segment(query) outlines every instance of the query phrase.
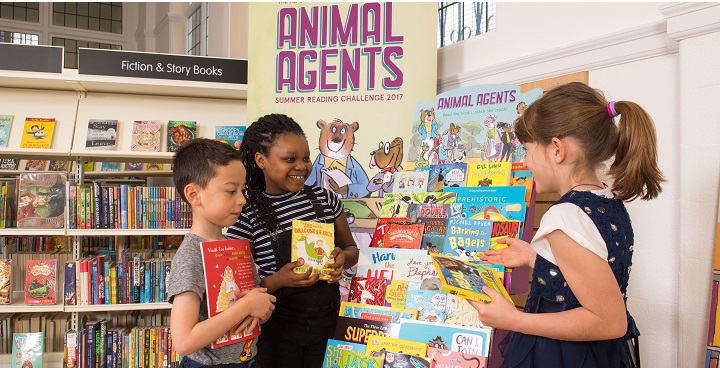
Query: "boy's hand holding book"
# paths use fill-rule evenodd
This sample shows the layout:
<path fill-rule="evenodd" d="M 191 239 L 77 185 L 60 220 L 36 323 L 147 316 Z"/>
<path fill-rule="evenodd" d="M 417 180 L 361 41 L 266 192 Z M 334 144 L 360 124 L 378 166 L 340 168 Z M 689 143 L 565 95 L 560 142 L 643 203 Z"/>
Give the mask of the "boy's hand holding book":
<path fill-rule="evenodd" d="M 267 293 L 267 288 L 256 288 L 254 289 L 241 291 L 236 289 L 234 293 L 237 298 L 250 307 L 249 314 L 234 330 L 237 334 L 244 330 L 250 331 L 254 329 L 258 323 L 263 323 L 269 319 L 275 307 L 273 303 L 276 301 L 276 297 Z M 241 303 L 235 303 L 229 308 L 232 309 L 235 305 Z"/>

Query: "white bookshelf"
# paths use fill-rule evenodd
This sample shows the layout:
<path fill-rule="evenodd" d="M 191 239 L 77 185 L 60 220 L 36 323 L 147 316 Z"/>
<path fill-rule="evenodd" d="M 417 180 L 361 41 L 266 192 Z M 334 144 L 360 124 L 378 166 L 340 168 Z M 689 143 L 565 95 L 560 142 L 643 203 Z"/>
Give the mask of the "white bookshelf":
<path fill-rule="evenodd" d="M 126 311 L 149 310 L 162 310 L 171 309 L 172 305 L 166 302 L 159 302 L 157 303 L 143 303 L 121 304 L 106 304 L 88 305 L 64 306 L 64 311 L 69 312 L 109 312 Z"/>

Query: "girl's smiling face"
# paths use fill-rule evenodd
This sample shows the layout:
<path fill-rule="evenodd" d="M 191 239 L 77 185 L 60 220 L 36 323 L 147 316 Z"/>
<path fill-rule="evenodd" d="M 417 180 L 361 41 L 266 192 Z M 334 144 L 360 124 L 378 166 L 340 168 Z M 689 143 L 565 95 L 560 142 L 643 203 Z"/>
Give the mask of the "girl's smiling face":
<path fill-rule="evenodd" d="M 278 136 L 269 151 L 267 156 L 257 152 L 255 156 L 256 162 L 263 172 L 265 177 L 266 187 L 265 192 L 268 194 L 281 194 L 289 192 L 297 192 L 303 189 L 304 183 L 309 176 L 312 170 L 312 163 L 310 159 L 310 152 L 307 140 L 303 135 L 289 133 Z"/>

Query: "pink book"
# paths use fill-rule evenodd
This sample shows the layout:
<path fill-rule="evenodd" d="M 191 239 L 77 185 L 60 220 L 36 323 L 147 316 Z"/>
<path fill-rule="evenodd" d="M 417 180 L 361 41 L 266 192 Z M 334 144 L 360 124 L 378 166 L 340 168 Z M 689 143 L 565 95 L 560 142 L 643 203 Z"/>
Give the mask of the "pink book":
<path fill-rule="evenodd" d="M 158 120 L 152 120 L 150 121 L 134 121 L 133 124 L 131 148 L 132 151 L 138 151 L 159 152 L 161 147 L 161 129 L 162 123 Z"/>

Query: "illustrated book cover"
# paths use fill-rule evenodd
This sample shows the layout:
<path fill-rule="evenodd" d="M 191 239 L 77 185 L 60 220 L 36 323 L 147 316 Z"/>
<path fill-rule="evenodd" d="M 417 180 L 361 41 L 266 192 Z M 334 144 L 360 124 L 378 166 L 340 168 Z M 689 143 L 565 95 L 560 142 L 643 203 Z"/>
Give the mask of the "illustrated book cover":
<path fill-rule="evenodd" d="M 131 150 L 136 151 L 159 152 L 161 147 L 161 122 L 158 120 L 152 120 L 148 121 L 134 121 L 133 126 L 131 139 Z"/>
<path fill-rule="evenodd" d="M 514 162 L 511 167 L 510 186 L 520 186 L 525 187 L 526 193 L 525 198 L 525 202 L 529 204 L 531 197 L 532 193 L 533 181 L 534 183 L 533 176 L 529 169 L 525 166 L 523 162 Z"/>
<path fill-rule="evenodd" d="M 355 275 L 351 280 L 348 302 L 354 302 L 363 304 L 384 306 L 385 302 L 385 294 L 387 285 L 387 281 L 384 279 L 380 279 L 372 277 L 365 277 Z"/>
<path fill-rule="evenodd" d="M 0 115 L 0 148 L 7 147 L 9 142 L 11 130 L 12 123 L 14 119 L 14 115 Z"/>
<path fill-rule="evenodd" d="M 465 219 L 452 218 L 448 220 L 448 227 L 443 247 L 443 254 L 453 256 L 461 257 L 466 260 L 473 261 L 478 261 L 481 254 L 489 249 L 493 222 L 489 220 Z"/>
<path fill-rule="evenodd" d="M 256 288 L 254 269 L 250 244 L 246 239 L 233 239 L 231 240 L 210 241 L 201 243 L 202 256 L 209 317 L 213 317 L 225 311 L 238 299 L 235 294 L 236 289 L 242 291 Z M 245 330 L 238 333 L 231 330 L 211 344 L 212 349 L 255 338 L 260 334 L 259 324 L 252 330 Z"/>
<path fill-rule="evenodd" d="M 30 159 L 25 161 L 25 171 L 41 171 L 45 170 L 45 160 Z"/>
<path fill-rule="evenodd" d="M 12 300 L 12 292 L 11 288 L 12 274 L 12 260 L 8 259 L 0 259 L 0 304 L 10 304 Z"/>
<path fill-rule="evenodd" d="M 385 336 L 397 338 L 399 331 L 400 323 L 379 321 L 340 316 L 337 321 L 334 338 L 340 340 L 361 344 L 365 344 L 368 336 Z"/>
<path fill-rule="evenodd" d="M 488 356 L 489 352 L 492 333 L 492 329 L 466 327 L 413 320 L 403 320 L 401 324 L 399 338 L 416 341 L 425 342 L 430 346 L 457 352 L 463 352 L 471 355 L 482 356 Z"/>
<path fill-rule="evenodd" d="M 430 362 L 429 362 L 426 357 L 422 356 L 407 354 L 403 353 L 387 352 L 384 359 L 383 364 L 383 368 L 404 368 L 408 367 L 419 368 L 431 368 Z"/>
<path fill-rule="evenodd" d="M 19 178 L 18 187 L 18 201 L 17 224 L 17 228 L 63 228 L 65 224 L 65 199 L 66 191 L 65 186 L 67 174 L 63 173 L 55 173 L 43 172 L 41 173 L 21 173 Z"/>
<path fill-rule="evenodd" d="M 125 164 L 125 171 L 142 171 L 143 169 L 143 163 L 138 163 L 128 162 L 126 163 Z"/>
<path fill-rule="evenodd" d="M 363 357 L 366 347 L 364 343 L 356 343 L 333 339 L 328 339 L 325 356 L 322 368 L 337 368 L 354 366 L 363 367 L 373 367 L 382 368 L 382 362 L 376 362 L 375 365 L 367 365 L 366 358 Z"/>
<path fill-rule="evenodd" d="M 72 165 L 73 161 L 59 160 L 50 160 L 48 166 L 48 171 L 67 172 L 69 172 L 71 168 L 71 163 Z"/>
<path fill-rule="evenodd" d="M 427 343 L 410 340 L 401 339 L 394 337 L 379 335 L 369 335 L 366 340 L 366 347 L 365 354 L 372 356 L 385 358 L 387 354 L 393 354 L 390 352 L 406 354 L 410 356 L 415 356 L 424 357 L 428 346 Z"/>
<path fill-rule="evenodd" d="M 429 172 L 425 170 L 426 171 L 404 171 L 396 173 L 392 193 L 427 192 L 427 187 Z"/>
<path fill-rule="evenodd" d="M 416 192 L 412 193 L 386 193 L 384 196 L 380 217 L 407 217 L 408 208 L 410 204 L 450 204 L 455 203 L 455 193 Z"/>
<path fill-rule="evenodd" d="M 326 280 L 330 278 L 329 272 L 332 272 L 332 268 L 325 266 L 331 260 L 330 254 L 335 247 L 334 242 L 334 225 L 331 223 L 325 223 L 297 220 L 292 220 L 292 227 L 291 250 L 291 260 L 295 261 L 301 258 L 305 261 L 303 266 L 295 268 L 295 273 L 306 273 L 311 267 L 316 272 L 320 272 L 320 280 Z"/>
<path fill-rule="evenodd" d="M 109 162 L 103 161 L 102 163 L 101 161 L 101 166 L 100 171 L 104 171 L 111 172 L 120 171 L 120 162 L 115 161 L 113 162 Z"/>
<path fill-rule="evenodd" d="M 448 294 L 447 300 L 445 324 L 449 324 L 479 328 L 486 327 L 480 320 L 476 309 L 469 303 L 467 299 L 452 294 Z"/>
<path fill-rule="evenodd" d="M 451 163 L 449 164 L 442 164 L 430 165 L 428 179 L 427 192 L 443 192 L 446 187 L 464 187 L 466 184 L 466 180 L 468 167 L 466 163 Z"/>
<path fill-rule="evenodd" d="M 232 146 L 238 150 L 243 139 L 246 128 L 245 126 L 216 126 L 215 131 L 215 136 L 216 140 L 221 141 L 228 144 Z"/>
<path fill-rule="evenodd" d="M 11 368 L 33 368 L 42 367 L 43 360 L 44 340 L 44 332 L 32 332 L 30 333 L 12 333 L 12 343 Z"/>
<path fill-rule="evenodd" d="M 431 283 L 435 283 L 437 286 L 438 291 L 439 289 L 439 281 L 437 278 L 437 272 L 434 267 L 432 259 L 425 250 L 421 250 L 416 253 L 400 253 L 396 255 L 394 275 L 394 279 L 410 281 L 423 282 L 426 284 Z"/>
<path fill-rule="evenodd" d="M 457 257 L 449 257 L 435 254 L 431 256 L 442 285 L 442 291 L 474 301 L 488 302 L 492 300 L 482 289 L 485 285 L 501 294 L 507 299 L 512 301 L 505 288 L 498 272 L 493 268 L 485 265 L 469 262 Z"/>
<path fill-rule="evenodd" d="M 445 314 L 447 302 L 447 293 L 436 290 L 425 290 L 413 288 L 408 290 L 406 298 L 406 303 L 405 308 L 409 309 L 418 310 L 418 315 L 417 320 L 430 322 L 441 323 L 445 323 Z"/>
<path fill-rule="evenodd" d="M 526 217 L 526 205 L 523 201 L 519 203 L 466 203 L 462 204 L 462 210 L 463 218 L 489 220 L 493 222 L 489 249 L 498 249 L 497 239 L 507 237 L 518 238 L 522 238 L 525 219 Z"/>
<path fill-rule="evenodd" d="M 55 259 L 37 260 L 32 260 L 28 259 L 26 262 L 25 272 L 25 304 L 56 304 L 57 267 L 57 262 Z"/>
<path fill-rule="evenodd" d="M 380 306 L 374 306 L 342 301 L 340 308 L 339 316 L 344 317 L 349 317 L 384 322 L 388 322 L 399 323 L 401 319 L 417 319 L 417 310 L 413 310 L 402 308 L 395 308 Z"/>
<path fill-rule="evenodd" d="M 466 182 L 466 187 L 487 186 L 508 186 L 510 181 L 510 177 L 511 163 L 506 161 L 502 162 L 481 162 L 468 164 L 468 172 Z"/>
<path fill-rule="evenodd" d="M 401 223 L 389 223 L 382 240 L 382 248 L 420 249 L 424 225 L 420 223 L 405 224 Z"/>
<path fill-rule="evenodd" d="M 458 218 L 462 217 L 462 204 L 409 204 L 406 215 L 414 222 L 421 218 L 440 218 L 444 219 L 451 218 Z"/>
<path fill-rule="evenodd" d="M 392 223 L 410 223 L 410 218 L 404 217 L 382 217 L 377 219 L 374 232 L 369 247 L 376 247 L 383 248 L 382 244 L 383 238 L 389 224 Z"/>
<path fill-rule="evenodd" d="M 444 242 L 447 231 L 447 225 L 448 219 L 442 218 L 421 218 L 417 220 L 424 225 L 424 231 L 422 236 L 420 249 L 426 250 L 430 253 L 442 253 L 443 251 Z"/>
<path fill-rule="evenodd" d="M 23 133 L 20 144 L 20 148 L 41 149 L 51 149 L 52 141 L 56 122 L 54 118 L 32 118 L 28 117 L 25 121 Z"/>
<path fill-rule="evenodd" d="M 86 150 L 115 150 L 116 148 L 117 127 L 118 121 L 116 120 L 89 119 L 86 140 Z"/>
<path fill-rule="evenodd" d="M 421 250 L 390 248 L 371 248 L 365 247 L 359 249 L 359 255 L 356 276 L 371 277 L 387 280 L 393 280 L 396 263 L 396 260 L 399 254 L 410 254 L 421 255 L 427 253 Z"/>
<path fill-rule="evenodd" d="M 0 170 L 18 170 L 19 164 L 20 159 L 4 159 L 0 160 Z"/>
<path fill-rule="evenodd" d="M 487 357 L 469 354 L 462 352 L 436 348 L 428 346 L 426 354 L 427 357 L 430 361 L 433 367 L 454 368 L 482 368 L 486 367 Z"/>
<path fill-rule="evenodd" d="M 455 203 L 519 203 L 523 202 L 526 194 L 526 188 L 519 186 L 503 186 L 481 187 L 474 186 L 476 187 L 466 187 L 448 188 L 447 192 L 456 192 Z"/>
<path fill-rule="evenodd" d="M 168 121 L 167 136 L 167 152 L 177 152 L 181 146 L 195 138 L 196 136 L 197 125 L 195 121 L 179 121 L 172 120 Z"/>

